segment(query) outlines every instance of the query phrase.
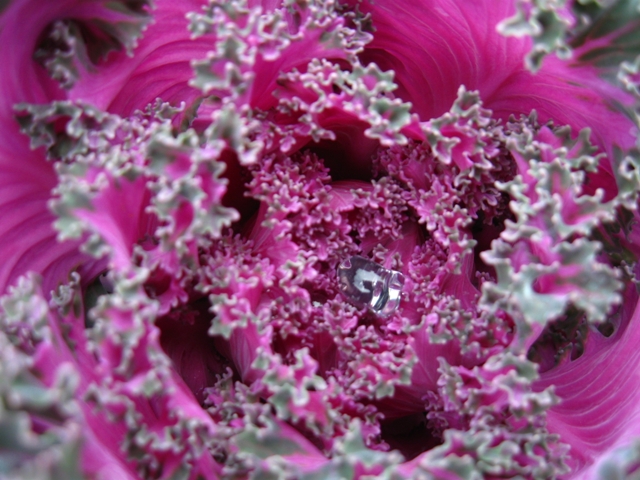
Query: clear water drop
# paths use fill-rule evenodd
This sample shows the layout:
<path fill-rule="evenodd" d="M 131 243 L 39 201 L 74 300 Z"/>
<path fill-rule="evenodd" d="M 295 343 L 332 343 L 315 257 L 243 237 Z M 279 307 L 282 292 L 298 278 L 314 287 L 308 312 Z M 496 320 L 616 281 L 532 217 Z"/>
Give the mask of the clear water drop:
<path fill-rule="evenodd" d="M 360 256 L 353 256 L 344 260 L 338 267 L 337 273 L 341 291 L 350 303 L 358 307 L 367 307 L 376 314 L 383 317 L 390 316 L 398 309 L 405 280 L 404 275 L 400 272 L 385 268 L 370 260 Z"/>

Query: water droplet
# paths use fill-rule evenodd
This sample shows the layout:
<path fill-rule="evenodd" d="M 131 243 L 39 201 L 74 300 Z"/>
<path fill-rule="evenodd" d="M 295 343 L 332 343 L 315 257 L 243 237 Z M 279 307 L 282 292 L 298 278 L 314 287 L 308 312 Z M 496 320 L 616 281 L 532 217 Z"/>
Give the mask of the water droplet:
<path fill-rule="evenodd" d="M 367 307 L 379 316 L 386 317 L 394 313 L 400 304 L 402 290 L 405 282 L 404 275 L 400 272 L 385 268 L 378 264 L 361 256 L 353 256 L 344 260 L 338 267 L 338 279 L 342 293 L 352 304 L 358 307 Z"/>

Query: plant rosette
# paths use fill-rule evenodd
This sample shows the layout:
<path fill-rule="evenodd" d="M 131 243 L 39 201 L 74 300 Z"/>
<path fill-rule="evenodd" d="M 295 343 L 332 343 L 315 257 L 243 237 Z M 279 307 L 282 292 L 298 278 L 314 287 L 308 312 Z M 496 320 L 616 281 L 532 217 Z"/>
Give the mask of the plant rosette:
<path fill-rule="evenodd" d="M 635 478 L 640 467 L 640 320 L 638 287 L 640 159 L 637 143 L 640 87 L 640 12 L 637 0 L 320 1 L 0 0 L 0 257 L 0 477 L 11 479 L 350 479 Z"/>

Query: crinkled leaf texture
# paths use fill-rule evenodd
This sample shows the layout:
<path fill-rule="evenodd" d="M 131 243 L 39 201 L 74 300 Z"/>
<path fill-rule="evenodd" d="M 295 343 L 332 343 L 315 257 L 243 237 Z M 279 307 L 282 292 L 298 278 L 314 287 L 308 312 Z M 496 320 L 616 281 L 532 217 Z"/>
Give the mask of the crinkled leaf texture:
<path fill-rule="evenodd" d="M 327 479 L 633 478 L 640 467 L 640 320 L 638 287 L 640 155 L 637 149 L 639 74 L 637 2 L 504 0 L 395 2 L 144 0 L 0 1 L 0 212 L 0 474 L 1 478 L 192 479 L 238 478 Z M 399 309 L 385 316 L 343 295 L 336 269 L 345 260 L 357 255 L 405 278 Z"/>

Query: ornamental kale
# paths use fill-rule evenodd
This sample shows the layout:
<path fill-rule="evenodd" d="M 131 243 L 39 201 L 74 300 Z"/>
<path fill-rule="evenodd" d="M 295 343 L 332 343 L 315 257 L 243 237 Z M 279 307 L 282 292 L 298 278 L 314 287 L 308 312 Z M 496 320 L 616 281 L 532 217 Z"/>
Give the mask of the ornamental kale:
<path fill-rule="evenodd" d="M 640 2 L 636 0 L 419 0 L 281 0 L 57 0 L 0 0 L 0 212 L 0 477 L 11 479 L 334 479 L 635 478 L 640 468 L 640 312 L 640 232 L 638 206 L 640 187 Z"/>

